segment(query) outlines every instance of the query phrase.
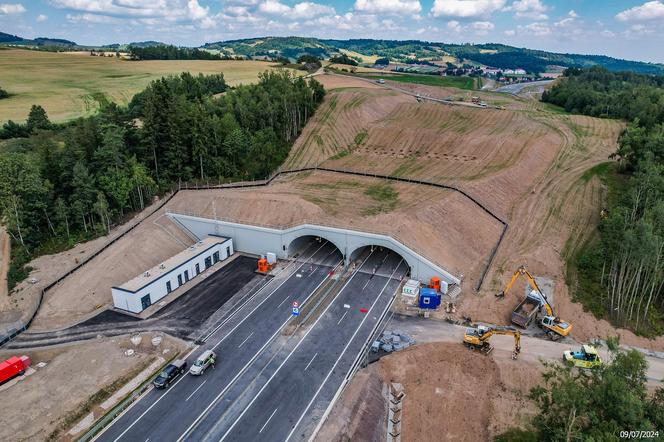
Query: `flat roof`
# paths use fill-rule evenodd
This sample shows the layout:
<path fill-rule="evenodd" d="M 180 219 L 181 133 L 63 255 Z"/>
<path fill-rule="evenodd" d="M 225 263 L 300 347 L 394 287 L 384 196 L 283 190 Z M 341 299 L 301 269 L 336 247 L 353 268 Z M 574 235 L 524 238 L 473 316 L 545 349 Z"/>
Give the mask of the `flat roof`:
<path fill-rule="evenodd" d="M 116 288 L 134 293 L 162 277 L 178 267 L 195 258 L 216 245 L 226 242 L 229 238 L 217 236 L 209 236 L 168 259 L 162 263 L 152 268 L 121 285 L 113 288 Z"/>

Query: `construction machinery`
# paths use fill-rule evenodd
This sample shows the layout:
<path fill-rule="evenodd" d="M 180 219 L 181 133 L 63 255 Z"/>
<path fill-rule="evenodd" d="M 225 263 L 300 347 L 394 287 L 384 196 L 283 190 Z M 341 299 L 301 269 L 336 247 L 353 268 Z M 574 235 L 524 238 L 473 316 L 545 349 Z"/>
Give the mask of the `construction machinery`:
<path fill-rule="evenodd" d="M 521 332 L 513 327 L 497 326 L 493 325 L 491 326 L 479 325 L 476 327 L 467 328 L 464 334 L 463 342 L 465 346 L 473 350 L 478 350 L 484 354 L 488 354 L 492 352 L 493 348 L 490 343 L 490 338 L 494 335 L 512 335 L 514 338 L 514 350 L 512 354 L 512 359 L 517 359 L 521 349 L 520 342 Z"/>
<path fill-rule="evenodd" d="M 542 314 L 536 323 L 545 331 L 548 338 L 554 341 L 567 336 L 572 331 L 572 325 L 562 320 L 555 315 L 552 307 L 548 301 L 546 296 L 541 290 L 534 279 L 523 265 L 514 272 L 510 281 L 500 293 L 495 296 L 501 298 L 505 297 L 516 281 L 522 276 L 526 278 L 532 290 L 526 297 L 513 311 L 511 319 L 513 323 L 525 328 L 529 325 L 533 318 L 537 318 L 538 314 Z"/>
<path fill-rule="evenodd" d="M 600 367 L 603 363 L 595 347 L 590 345 L 583 345 L 579 351 L 566 350 L 563 354 L 563 361 L 571 366 L 580 368 L 591 369 Z"/>

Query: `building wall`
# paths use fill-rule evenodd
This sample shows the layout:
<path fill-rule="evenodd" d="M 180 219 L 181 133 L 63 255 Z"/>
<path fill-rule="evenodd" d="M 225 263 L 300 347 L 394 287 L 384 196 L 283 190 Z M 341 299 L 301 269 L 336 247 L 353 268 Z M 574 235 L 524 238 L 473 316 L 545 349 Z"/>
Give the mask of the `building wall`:
<path fill-rule="evenodd" d="M 206 258 L 211 258 L 213 266 L 226 259 L 235 252 L 232 239 L 227 240 L 214 246 L 197 256 L 182 264 L 140 289 L 133 293 L 117 287 L 112 288 L 113 305 L 117 308 L 135 313 L 140 313 L 143 309 L 141 299 L 148 294 L 152 305 L 157 302 L 168 294 L 167 286 L 167 282 L 170 282 L 172 292 L 186 283 L 184 272 L 188 271 L 189 282 L 196 277 L 196 266 L 198 263 L 201 274 L 206 269 L 205 264 Z M 219 252 L 219 260 L 216 264 L 212 258 L 215 252 Z M 182 284 L 178 281 L 178 274 L 181 278 Z"/>
<path fill-rule="evenodd" d="M 288 258 L 290 243 L 303 236 L 312 236 L 321 237 L 333 243 L 342 253 L 347 265 L 354 252 L 363 247 L 372 245 L 386 247 L 401 255 L 411 268 L 411 276 L 421 281 L 427 281 L 433 276 L 439 276 L 443 282 L 450 284 L 460 284 L 459 278 L 419 254 L 403 244 L 388 236 L 352 230 L 307 224 L 297 226 L 283 230 L 197 217 L 172 213 L 168 213 L 169 218 L 182 228 L 199 238 L 204 238 L 210 234 L 214 234 L 232 238 L 237 250 L 258 255 L 273 251 L 281 259 Z"/>

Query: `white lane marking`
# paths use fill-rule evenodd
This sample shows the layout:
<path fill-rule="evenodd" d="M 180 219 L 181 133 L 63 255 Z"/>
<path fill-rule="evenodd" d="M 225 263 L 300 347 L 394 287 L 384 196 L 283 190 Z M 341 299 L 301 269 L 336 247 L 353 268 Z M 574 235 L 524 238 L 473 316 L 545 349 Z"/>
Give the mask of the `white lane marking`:
<path fill-rule="evenodd" d="M 347 315 L 348 311 L 349 310 L 346 310 L 340 319 L 337 323 L 337 325 L 339 325 L 345 317 Z"/>
<path fill-rule="evenodd" d="M 254 333 L 255 332 L 251 332 L 238 346 L 238 348 L 241 348 L 251 337 Z"/>
<path fill-rule="evenodd" d="M 282 306 L 284 302 L 285 302 L 289 299 L 288 298 L 287 296 L 277 307 L 278 308 Z"/>
<path fill-rule="evenodd" d="M 186 398 L 185 402 L 189 400 L 206 382 L 208 380 L 205 380 Z"/>
<path fill-rule="evenodd" d="M 289 277 L 283 281 L 253 309 L 234 327 L 216 344 L 210 349 L 214 350 L 215 349 L 232 334 L 241 325 L 265 302 L 284 284 L 291 278 Z M 178 381 L 163 394 L 153 403 L 137 418 L 113 441 L 116 442 L 120 439 L 160 401 L 170 393 L 186 376 L 182 376 Z M 259 353 L 267 346 L 268 341 L 254 356 L 250 362 L 257 358 Z M 309 258 L 313 257 L 324 245 L 316 250 Z M 233 379 L 232 383 L 237 379 L 238 375 Z M 244 371 L 249 364 L 242 368 Z M 278 330 L 273 337 L 280 331 Z M 281 327 L 285 326 L 285 322 Z M 222 391 L 226 391 L 227 387 Z M 239 312 L 242 309 L 238 309 Z M 326 279 L 326 277 L 321 283 Z"/>
<path fill-rule="evenodd" d="M 304 417 L 327 381 L 335 369 L 350 345 L 354 339 L 377 302 L 381 297 L 388 285 L 392 280 L 394 274 L 403 261 L 403 258 L 399 263 L 399 264 L 392 273 L 381 290 L 379 294 L 375 299 L 366 315 L 365 315 L 339 356 L 312 398 L 298 420 L 285 440 L 286 442 L 290 439 Z"/>
<path fill-rule="evenodd" d="M 177 442 L 182 442 L 186 436 L 200 421 L 207 412 L 211 409 L 221 396 L 223 396 L 231 387 L 235 382 L 258 357 L 271 342 L 281 331 L 291 319 L 290 315 L 264 344 L 252 358 L 236 375 L 226 386 L 210 403 L 206 408 L 182 434 L 178 439 Z M 330 276 L 326 276 L 315 289 L 310 292 L 306 299 L 302 302 L 302 306 L 306 303 L 311 295 L 316 292 L 319 288 Z"/>
<path fill-rule="evenodd" d="M 253 398 L 250 402 L 221 438 L 219 442 L 223 441 L 230 433 L 233 429 L 255 402 L 272 380 L 304 341 L 310 332 L 315 329 L 318 322 L 324 317 L 326 312 L 331 308 L 340 297 L 340 296 L 356 275 L 360 273 L 359 271 L 373 254 L 373 250 L 344 285 L 334 299 L 319 316 L 310 328 L 308 329 L 300 340 L 282 362 L 276 370 Z"/>
<path fill-rule="evenodd" d="M 259 435 L 263 431 L 277 411 L 278 410 L 278 406 L 272 413 L 265 423 L 261 428 L 259 431 Z"/>
<path fill-rule="evenodd" d="M 318 353 L 316 353 L 312 358 L 304 369 L 303 371 L 307 371 L 307 370 L 315 358 L 317 357 Z"/>

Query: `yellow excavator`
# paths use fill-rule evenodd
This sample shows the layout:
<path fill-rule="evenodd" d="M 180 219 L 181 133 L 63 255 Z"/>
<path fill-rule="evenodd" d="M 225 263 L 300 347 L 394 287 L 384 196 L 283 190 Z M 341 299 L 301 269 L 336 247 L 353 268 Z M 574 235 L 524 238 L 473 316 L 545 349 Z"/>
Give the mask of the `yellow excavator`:
<path fill-rule="evenodd" d="M 567 336 L 572 331 L 572 325 L 562 320 L 555 315 L 551 306 L 547 299 L 546 295 L 541 291 L 535 280 L 522 264 L 513 274 L 512 278 L 502 291 L 495 296 L 501 298 L 505 297 L 516 281 L 522 276 L 526 278 L 532 290 L 520 304 L 514 310 L 511 318 L 512 322 L 522 327 L 526 328 L 534 317 L 543 309 L 545 314 L 538 321 L 538 325 L 545 330 L 547 337 L 554 341 Z"/>
<path fill-rule="evenodd" d="M 488 340 L 494 335 L 512 335 L 514 338 L 514 350 L 512 354 L 512 359 L 517 359 L 521 349 L 520 342 L 521 332 L 513 327 L 497 326 L 493 325 L 491 326 L 479 325 L 476 327 L 467 328 L 464 334 L 463 342 L 465 346 L 473 350 L 478 350 L 483 353 L 488 354 L 492 352 L 493 348 Z"/>

